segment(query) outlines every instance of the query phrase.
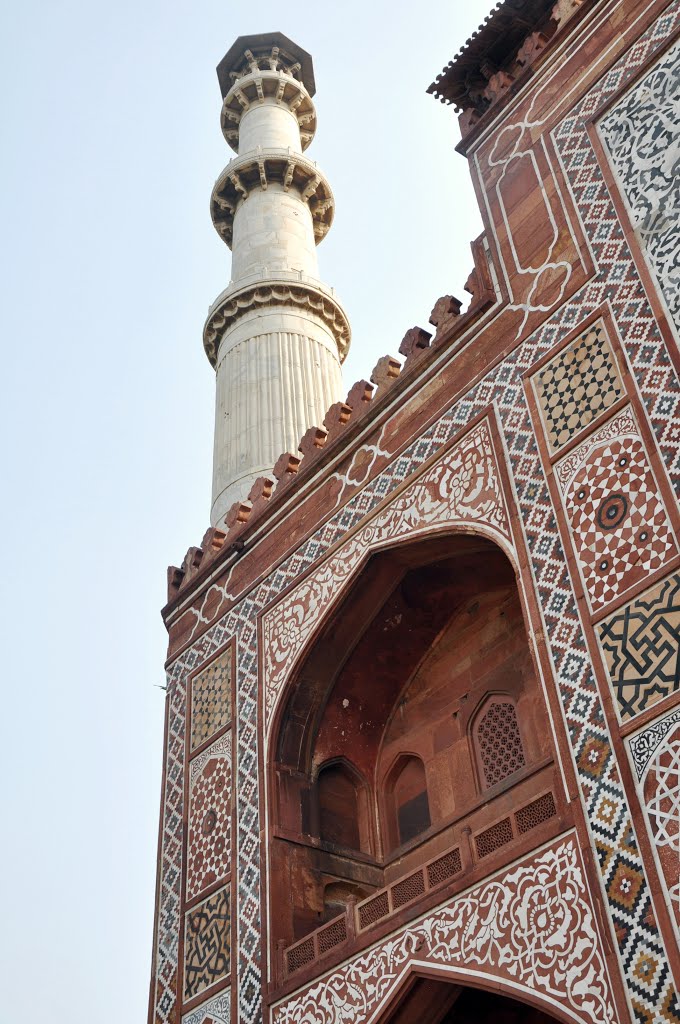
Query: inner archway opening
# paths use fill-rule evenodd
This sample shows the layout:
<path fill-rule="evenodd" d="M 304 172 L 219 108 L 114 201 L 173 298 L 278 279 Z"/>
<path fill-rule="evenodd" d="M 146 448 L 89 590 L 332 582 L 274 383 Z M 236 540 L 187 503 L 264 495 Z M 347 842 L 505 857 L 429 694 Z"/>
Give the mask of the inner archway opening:
<path fill-rule="evenodd" d="M 434 903 L 550 838 L 566 820 L 544 699 L 528 638 L 514 567 L 500 547 L 484 537 L 467 534 L 438 535 L 377 553 L 368 561 L 343 599 L 330 613 L 289 687 L 273 738 L 270 771 L 273 798 L 270 805 L 271 937 L 282 948 L 284 978 L 352 943 L 371 942 L 377 928 L 415 914 L 422 899 Z M 348 919 L 289 955 L 288 950 L 344 913 Z"/>
<path fill-rule="evenodd" d="M 418 978 L 384 1019 L 379 1024 L 553 1024 L 563 1018 L 554 1016 L 544 1010 L 496 991 L 490 991 L 427 978 Z"/>

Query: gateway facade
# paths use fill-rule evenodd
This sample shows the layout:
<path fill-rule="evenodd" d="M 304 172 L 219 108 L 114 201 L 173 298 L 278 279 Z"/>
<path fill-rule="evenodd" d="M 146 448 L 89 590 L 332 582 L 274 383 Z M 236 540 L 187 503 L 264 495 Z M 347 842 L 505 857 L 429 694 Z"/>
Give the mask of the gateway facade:
<path fill-rule="evenodd" d="M 168 689 L 150 1024 L 311 1024 L 545 1022 L 678 1024 L 680 904 L 680 552 L 679 213 L 680 3 L 661 0 L 503 0 L 429 89 L 456 110 L 486 230 L 473 244 L 467 309 L 453 296 L 434 297 L 428 330 L 412 327 L 366 379 L 343 390 L 339 369 L 351 337 L 343 305 L 319 276 L 315 250 L 332 223 L 330 183 L 306 154 L 316 123 L 312 58 L 280 33 L 239 38 L 218 67 L 224 136 L 237 152 L 212 191 L 212 220 L 233 253 L 232 281 L 213 306 L 204 330 L 206 351 L 216 369 L 217 399 L 212 527 L 168 577 Z"/>

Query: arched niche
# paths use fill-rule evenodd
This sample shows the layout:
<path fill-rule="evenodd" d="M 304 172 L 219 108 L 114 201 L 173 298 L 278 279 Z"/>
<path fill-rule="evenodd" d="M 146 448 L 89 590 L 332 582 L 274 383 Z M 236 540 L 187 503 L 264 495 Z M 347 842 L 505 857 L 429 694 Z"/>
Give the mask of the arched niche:
<path fill-rule="evenodd" d="M 270 847 L 272 939 L 288 943 L 300 939 L 325 919 L 324 890 L 331 881 L 363 886 L 371 893 L 460 842 L 464 825 L 473 838 L 494 813 L 502 816 L 515 798 L 529 802 L 534 794 L 551 787 L 551 735 L 531 650 L 514 568 L 506 554 L 490 540 L 473 534 L 441 534 L 384 550 L 369 559 L 342 600 L 328 612 L 285 691 L 272 729 L 270 747 Z M 470 739 L 475 712 L 490 693 L 507 693 L 520 722 L 525 766 L 482 794 Z M 345 766 L 327 779 L 332 801 L 357 807 L 358 820 L 353 831 L 339 820 L 334 834 L 320 824 L 318 781 L 332 764 Z M 490 866 L 499 862 L 492 842 L 479 845 Z M 399 829 L 399 808 L 415 801 L 403 814 L 404 830 Z M 514 786 L 512 800 L 502 795 Z"/>
<path fill-rule="evenodd" d="M 353 851 L 371 852 L 371 840 L 369 822 L 369 798 L 365 781 L 350 762 L 343 756 L 322 764 L 318 771 L 314 788 L 315 833 L 321 842 L 327 845 Z"/>
<path fill-rule="evenodd" d="M 386 834 L 386 849 L 393 850 L 411 842 L 428 831 L 432 824 L 430 811 L 426 770 L 423 761 L 418 755 L 410 753 L 401 753 L 397 758 L 391 769 L 385 777 L 383 785 L 383 798 L 385 806 Z"/>

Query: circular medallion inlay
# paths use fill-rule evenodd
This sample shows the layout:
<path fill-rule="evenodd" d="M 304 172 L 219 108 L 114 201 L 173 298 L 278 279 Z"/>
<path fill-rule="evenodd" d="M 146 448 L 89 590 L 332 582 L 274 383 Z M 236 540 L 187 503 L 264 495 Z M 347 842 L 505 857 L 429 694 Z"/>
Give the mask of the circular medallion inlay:
<path fill-rule="evenodd" d="M 201 831 L 204 836 L 210 835 L 214 829 L 217 823 L 217 814 L 213 809 L 209 809 L 206 813 L 203 819 L 201 827 Z"/>
<path fill-rule="evenodd" d="M 608 495 L 601 503 L 596 514 L 597 523 L 602 530 L 607 531 L 615 529 L 623 522 L 627 515 L 628 511 L 628 501 L 622 493 Z"/>

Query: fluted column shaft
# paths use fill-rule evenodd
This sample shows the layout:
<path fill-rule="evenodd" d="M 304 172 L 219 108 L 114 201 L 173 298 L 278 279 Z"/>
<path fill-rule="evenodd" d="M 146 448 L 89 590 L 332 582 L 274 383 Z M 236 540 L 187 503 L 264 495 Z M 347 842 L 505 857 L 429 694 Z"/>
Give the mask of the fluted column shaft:
<path fill-rule="evenodd" d="M 336 297 L 319 279 L 316 243 L 324 236 L 332 220 L 333 200 L 329 185 L 319 169 L 302 154 L 313 133 L 306 130 L 301 137 L 300 124 L 315 126 L 315 111 L 308 92 L 277 52 L 258 55 L 251 44 L 223 104 L 223 127 L 229 143 L 238 145 L 238 153 L 217 181 L 211 203 L 214 225 L 232 249 L 232 280 L 210 311 L 204 334 L 206 349 L 216 368 L 217 394 L 211 522 L 217 526 L 235 500 L 244 500 L 256 477 L 269 474 L 281 451 L 295 451 L 300 438 L 311 425 L 321 423 L 329 406 L 343 395 L 340 363 L 349 343 L 349 325 Z"/>

